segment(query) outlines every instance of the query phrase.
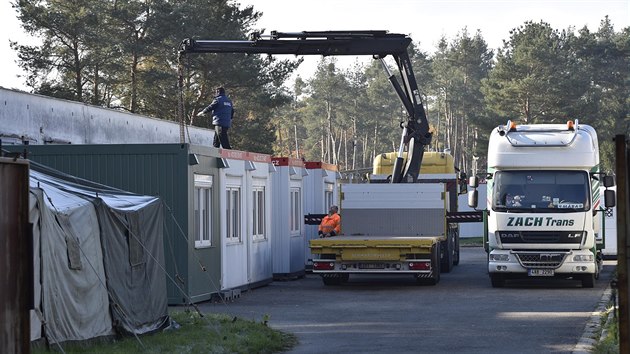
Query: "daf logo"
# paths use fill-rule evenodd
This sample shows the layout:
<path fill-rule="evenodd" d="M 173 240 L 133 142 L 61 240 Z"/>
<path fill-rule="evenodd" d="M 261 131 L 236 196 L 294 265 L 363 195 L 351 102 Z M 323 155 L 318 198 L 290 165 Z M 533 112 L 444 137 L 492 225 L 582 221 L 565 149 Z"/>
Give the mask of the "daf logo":
<path fill-rule="evenodd" d="M 581 237 L 581 233 L 569 233 L 567 237 L 570 238 L 579 238 Z"/>
<path fill-rule="evenodd" d="M 553 260 L 555 255 L 553 254 L 540 254 L 540 260 L 543 261 L 549 261 Z"/>

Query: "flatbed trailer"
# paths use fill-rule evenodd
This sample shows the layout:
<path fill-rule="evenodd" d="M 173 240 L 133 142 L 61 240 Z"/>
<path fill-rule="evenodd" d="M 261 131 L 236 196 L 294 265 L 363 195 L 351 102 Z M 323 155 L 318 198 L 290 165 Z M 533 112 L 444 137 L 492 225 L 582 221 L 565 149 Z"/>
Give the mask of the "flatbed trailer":
<path fill-rule="evenodd" d="M 391 184 L 368 183 L 341 185 L 342 204 L 341 209 L 342 236 L 316 239 L 310 241 L 310 248 L 313 255 L 313 273 L 320 274 L 326 285 L 335 285 L 347 281 L 351 274 L 380 273 L 405 274 L 414 275 L 420 284 L 434 285 L 439 282 L 442 261 L 448 262 L 449 270 L 454 262 L 453 249 L 443 250 L 442 244 L 452 247 L 457 236 L 446 220 L 450 203 L 448 183 L 417 183 Z"/>
<path fill-rule="evenodd" d="M 350 274 L 407 274 L 414 275 L 420 283 L 435 285 L 439 281 L 440 275 L 439 258 L 441 237 L 393 236 L 378 236 L 341 236 L 311 240 L 311 252 L 319 258 L 313 259 L 313 273 L 320 273 L 325 285 L 336 285 L 348 280 Z"/>

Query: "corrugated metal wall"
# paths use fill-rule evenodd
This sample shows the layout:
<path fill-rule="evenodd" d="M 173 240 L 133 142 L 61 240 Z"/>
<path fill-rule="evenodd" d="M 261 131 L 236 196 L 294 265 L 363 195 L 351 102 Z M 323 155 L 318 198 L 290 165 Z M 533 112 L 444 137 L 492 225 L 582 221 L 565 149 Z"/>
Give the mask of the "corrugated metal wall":
<path fill-rule="evenodd" d="M 180 125 L 175 121 L 159 119 L 83 103 L 7 89 L 0 87 L 0 125 L 0 138 L 7 144 L 21 144 L 26 141 L 33 145 L 58 144 L 68 143 L 73 144 L 127 144 L 180 143 Z M 186 126 L 186 139 L 193 144 L 210 144 L 215 131 L 194 126 Z"/>

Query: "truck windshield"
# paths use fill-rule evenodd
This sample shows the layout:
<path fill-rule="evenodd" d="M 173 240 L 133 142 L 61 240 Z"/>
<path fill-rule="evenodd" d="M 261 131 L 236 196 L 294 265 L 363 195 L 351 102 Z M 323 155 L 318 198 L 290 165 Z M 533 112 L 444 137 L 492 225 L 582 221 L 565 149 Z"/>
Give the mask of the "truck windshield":
<path fill-rule="evenodd" d="M 584 171 L 497 171 L 494 177 L 494 185 L 492 205 L 494 211 L 502 211 L 551 212 L 557 213 L 566 212 L 585 211 L 590 209 L 589 186 L 589 175 Z"/>

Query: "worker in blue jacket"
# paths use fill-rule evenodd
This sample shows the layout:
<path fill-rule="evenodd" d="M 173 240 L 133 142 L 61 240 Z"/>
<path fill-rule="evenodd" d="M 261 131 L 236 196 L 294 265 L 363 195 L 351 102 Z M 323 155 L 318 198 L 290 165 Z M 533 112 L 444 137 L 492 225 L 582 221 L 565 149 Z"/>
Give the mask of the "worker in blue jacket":
<path fill-rule="evenodd" d="M 231 126 L 231 123 L 234 112 L 232 101 L 226 95 L 224 87 L 218 87 L 216 90 L 216 95 L 212 103 L 201 111 L 197 116 L 204 116 L 210 113 L 212 114 L 212 123 L 214 126 L 215 133 L 213 142 L 213 146 L 217 148 L 221 147 L 225 149 L 231 149 L 228 136 L 228 131 Z"/>

